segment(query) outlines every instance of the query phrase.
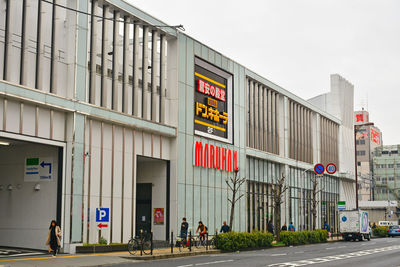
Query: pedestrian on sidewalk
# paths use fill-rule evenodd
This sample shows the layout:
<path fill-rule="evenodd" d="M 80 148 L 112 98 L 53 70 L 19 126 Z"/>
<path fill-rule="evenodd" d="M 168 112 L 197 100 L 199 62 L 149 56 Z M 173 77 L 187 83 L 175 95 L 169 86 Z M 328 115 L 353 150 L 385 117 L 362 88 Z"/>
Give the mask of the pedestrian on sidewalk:
<path fill-rule="evenodd" d="M 290 222 L 288 229 L 290 231 L 295 231 L 295 225 L 294 227 L 293 222 Z"/>
<path fill-rule="evenodd" d="M 288 229 L 286 223 L 282 226 L 281 231 L 287 231 Z"/>
<path fill-rule="evenodd" d="M 274 227 L 271 219 L 268 223 L 267 228 L 268 232 L 272 233 L 273 235 L 274 233 Z"/>
<path fill-rule="evenodd" d="M 328 221 L 325 221 L 323 229 L 328 231 L 329 233 L 330 231 L 330 227 L 328 223 L 326 222 Z"/>
<path fill-rule="evenodd" d="M 56 221 L 54 220 L 52 220 L 50 224 L 50 225 L 47 237 L 46 244 L 47 246 L 51 246 L 49 250 L 53 251 L 53 255 L 51 256 L 55 257 L 57 254 L 58 250 L 61 245 L 61 236 L 62 238 L 61 230 Z"/>
<path fill-rule="evenodd" d="M 224 221 L 222 226 L 220 230 L 220 234 L 222 231 L 222 233 L 226 233 L 230 231 L 230 227 L 228 226 L 226 221 Z"/>
<path fill-rule="evenodd" d="M 185 217 L 183 217 L 182 220 L 180 233 L 180 237 L 184 240 L 186 240 L 188 231 L 188 226 L 189 226 Z"/>

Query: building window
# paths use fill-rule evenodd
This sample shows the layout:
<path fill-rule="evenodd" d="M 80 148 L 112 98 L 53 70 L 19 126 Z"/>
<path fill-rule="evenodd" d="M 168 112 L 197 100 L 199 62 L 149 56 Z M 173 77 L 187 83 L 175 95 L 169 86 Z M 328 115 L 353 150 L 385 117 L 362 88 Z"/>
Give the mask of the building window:
<path fill-rule="evenodd" d="M 376 177 L 375 179 L 376 181 L 380 181 L 382 179 L 380 177 Z"/>
<path fill-rule="evenodd" d="M 390 153 L 387 151 L 382 151 L 382 154 L 385 155 L 386 155 Z"/>
<path fill-rule="evenodd" d="M 396 150 L 392 151 L 391 150 L 391 154 L 398 154 L 398 151 Z"/>
<path fill-rule="evenodd" d="M 390 181 L 394 181 L 394 177 L 388 177 L 389 182 Z"/>
<path fill-rule="evenodd" d="M 357 165 L 360 166 L 361 166 L 361 162 L 357 162 Z"/>
<path fill-rule="evenodd" d="M 394 164 L 388 164 L 388 168 L 394 168 Z"/>
<path fill-rule="evenodd" d="M 357 156 L 365 156 L 366 154 L 365 150 L 359 150 L 361 151 L 357 151 Z"/>
<path fill-rule="evenodd" d="M 397 168 L 400 168 L 400 164 L 398 162 L 396 165 Z"/>

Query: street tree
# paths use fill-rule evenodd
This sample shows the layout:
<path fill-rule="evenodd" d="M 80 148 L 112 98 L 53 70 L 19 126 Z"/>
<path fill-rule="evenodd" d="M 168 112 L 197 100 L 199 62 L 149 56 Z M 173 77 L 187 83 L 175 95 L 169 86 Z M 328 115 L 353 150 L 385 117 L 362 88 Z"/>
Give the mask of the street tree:
<path fill-rule="evenodd" d="M 244 194 L 239 192 L 240 187 L 245 183 L 246 179 L 245 177 L 241 178 L 240 179 L 239 173 L 239 169 L 234 170 L 234 176 L 227 179 L 225 181 L 229 189 L 232 193 L 231 197 L 232 198 L 228 197 L 228 200 L 231 206 L 230 218 L 229 223 L 230 229 L 232 232 L 233 226 L 235 205 L 238 200 L 244 196 Z"/>
<path fill-rule="evenodd" d="M 321 191 L 321 189 L 318 189 L 318 183 L 319 185 L 318 176 L 316 175 L 311 175 L 312 188 L 311 197 L 311 204 L 312 222 L 312 229 L 315 230 L 316 226 L 317 215 L 318 199 L 318 195 Z"/>
<path fill-rule="evenodd" d="M 281 220 L 281 205 L 284 201 L 283 202 L 283 197 L 285 192 L 288 188 L 285 182 L 286 178 L 283 172 L 282 172 L 281 176 L 273 186 L 272 189 L 273 202 L 274 216 L 274 226 L 275 230 L 276 238 L 279 243 L 280 240 Z"/>

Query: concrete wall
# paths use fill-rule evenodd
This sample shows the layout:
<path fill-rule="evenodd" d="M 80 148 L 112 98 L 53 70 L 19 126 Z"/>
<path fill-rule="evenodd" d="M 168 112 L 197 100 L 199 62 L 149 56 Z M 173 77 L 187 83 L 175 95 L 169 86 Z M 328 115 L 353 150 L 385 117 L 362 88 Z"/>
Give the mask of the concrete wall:
<path fill-rule="evenodd" d="M 84 151 L 85 151 L 83 188 L 84 192 L 83 207 L 85 207 L 83 217 L 84 224 L 83 231 L 83 242 L 98 243 L 98 231 L 95 222 L 95 209 L 101 207 L 110 208 L 111 215 L 109 227 L 101 231 L 101 235 L 109 242 L 128 242 L 129 238 L 135 234 L 135 212 L 136 190 L 135 186 L 138 172 L 137 161 L 137 155 L 153 158 L 169 160 L 170 150 L 169 138 L 151 134 L 118 125 L 103 122 L 96 120 L 87 119 L 84 124 L 85 130 Z M 141 172 L 154 178 L 153 166 L 145 167 L 141 165 Z M 159 178 L 154 184 L 160 183 L 165 186 Z M 162 176 L 165 177 L 166 169 Z"/>
<path fill-rule="evenodd" d="M 155 160 L 147 158 L 139 157 L 137 165 L 137 183 L 152 183 L 152 206 L 151 225 L 153 232 L 153 240 L 165 240 L 166 234 L 167 202 L 166 204 L 167 180 L 167 161 Z M 164 208 L 164 220 L 165 220 L 163 225 L 154 225 L 154 208 Z"/>
<path fill-rule="evenodd" d="M 5 146 L 0 146 L 0 156 L 1 160 L 0 165 L 0 184 L 3 188 L 0 192 L 0 246 L 4 246 L 25 247 L 39 249 L 46 249 L 45 243 L 47 236 L 48 229 L 51 220 L 56 219 L 57 211 L 57 192 L 58 158 L 58 148 L 44 145 L 25 143 L 19 143 L 15 145 Z M 50 181 L 30 182 L 24 181 L 25 157 L 43 157 L 52 158 L 53 162 L 52 170 L 54 178 Z M 36 184 L 40 184 L 40 191 L 33 190 Z M 12 191 L 7 190 L 8 185 L 12 185 Z"/>

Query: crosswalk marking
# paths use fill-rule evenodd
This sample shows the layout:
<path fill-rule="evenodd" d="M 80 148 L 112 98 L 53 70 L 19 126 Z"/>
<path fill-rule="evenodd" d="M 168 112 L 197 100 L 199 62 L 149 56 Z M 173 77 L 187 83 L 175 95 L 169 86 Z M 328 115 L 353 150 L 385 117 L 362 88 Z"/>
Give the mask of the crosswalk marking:
<path fill-rule="evenodd" d="M 279 263 L 268 265 L 266 266 L 273 267 L 271 266 L 278 267 L 299 266 L 301 266 L 321 263 L 326 262 L 351 258 L 355 257 L 359 257 L 372 254 L 393 250 L 400 249 L 400 245 L 395 245 L 397 246 L 392 246 L 372 249 L 354 252 L 343 254 L 331 256 L 321 257 L 310 259 L 296 261 L 290 262 Z"/>

